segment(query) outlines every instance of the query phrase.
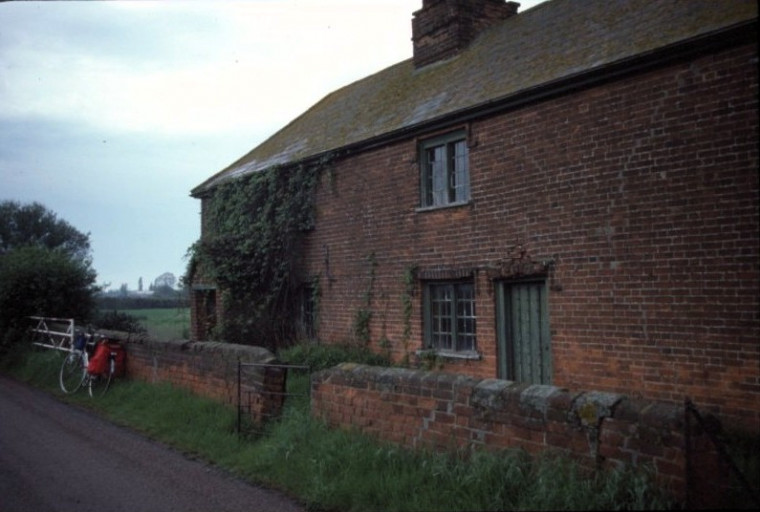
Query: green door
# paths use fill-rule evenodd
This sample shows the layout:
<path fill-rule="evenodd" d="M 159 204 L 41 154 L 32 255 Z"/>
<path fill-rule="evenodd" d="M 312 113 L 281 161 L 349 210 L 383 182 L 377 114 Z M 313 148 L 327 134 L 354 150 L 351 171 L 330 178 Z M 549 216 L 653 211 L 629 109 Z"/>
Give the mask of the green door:
<path fill-rule="evenodd" d="M 510 282 L 506 281 L 495 283 L 496 291 L 496 311 L 498 348 L 498 376 L 503 379 L 540 384 L 550 384 L 552 379 L 551 346 L 546 282 L 541 281 Z"/>

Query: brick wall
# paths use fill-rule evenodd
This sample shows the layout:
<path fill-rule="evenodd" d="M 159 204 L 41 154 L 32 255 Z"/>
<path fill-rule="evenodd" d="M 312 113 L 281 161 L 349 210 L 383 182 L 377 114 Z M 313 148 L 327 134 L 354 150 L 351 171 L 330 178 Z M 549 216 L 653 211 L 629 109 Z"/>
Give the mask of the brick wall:
<path fill-rule="evenodd" d="M 481 379 L 460 375 L 395 368 L 384 368 L 346 363 L 313 375 L 311 394 L 312 414 L 334 427 L 356 428 L 367 434 L 408 447 L 440 449 L 479 448 L 491 450 L 521 448 L 533 454 L 550 449 L 570 457 L 588 469 L 648 465 L 654 468 L 659 483 L 669 490 L 677 500 L 684 502 L 687 495 L 687 478 L 684 407 L 660 402 L 630 399 L 621 394 L 600 392 L 573 392 L 555 386 L 522 384 L 496 379 Z M 722 475 L 727 475 L 727 471 L 713 472 L 719 463 L 716 450 L 704 441 L 704 433 L 696 429 L 691 432 L 691 445 L 699 454 L 698 474 L 692 474 L 690 495 L 695 505 L 706 506 L 719 504 Z M 698 475 L 709 475 L 712 493 L 696 492 L 693 483 Z"/>
<path fill-rule="evenodd" d="M 238 362 L 272 364 L 277 362 L 275 356 L 265 348 L 212 342 L 159 341 L 148 339 L 128 341 L 116 333 L 108 332 L 108 337 L 121 340 L 127 350 L 127 377 L 153 383 L 169 383 L 192 392 L 236 407 L 238 403 L 237 379 L 238 375 Z M 253 421 L 258 422 L 279 414 L 284 403 L 285 381 L 286 375 L 284 370 L 278 368 L 244 367 L 241 372 L 241 405 L 248 410 Z"/>
<path fill-rule="evenodd" d="M 409 338 L 404 337 L 405 270 L 465 269 L 473 271 L 476 294 L 478 360 L 445 360 L 444 369 L 480 378 L 497 377 L 494 281 L 519 277 L 512 269 L 548 261 L 549 307 L 554 384 L 573 389 L 591 389 L 680 404 L 686 396 L 734 424 L 760 429 L 760 263 L 758 168 L 757 46 L 746 45 L 586 88 L 451 128 L 468 130 L 472 199 L 468 206 L 420 211 L 417 140 L 412 138 L 336 161 L 323 176 L 317 195 L 316 227 L 305 240 L 305 275 L 320 276 L 319 338 L 327 342 L 357 341 L 352 326 L 358 310 L 370 310 L 370 346 L 400 360 L 423 347 L 421 280 L 414 282 Z"/>

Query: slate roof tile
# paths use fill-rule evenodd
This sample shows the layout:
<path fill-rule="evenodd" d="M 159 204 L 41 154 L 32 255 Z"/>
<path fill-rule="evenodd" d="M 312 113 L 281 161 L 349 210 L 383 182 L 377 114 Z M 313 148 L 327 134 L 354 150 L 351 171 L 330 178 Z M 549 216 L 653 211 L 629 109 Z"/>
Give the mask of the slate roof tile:
<path fill-rule="evenodd" d="M 265 169 L 274 165 L 300 161 L 397 131 L 405 130 L 538 87 L 611 65 L 671 45 L 723 30 L 733 26 L 757 20 L 757 2 L 752 0 L 550 0 L 487 29 L 467 48 L 452 58 L 417 69 L 409 59 L 334 91 L 250 152 L 194 189 L 192 195 L 199 195 L 222 180 Z"/>

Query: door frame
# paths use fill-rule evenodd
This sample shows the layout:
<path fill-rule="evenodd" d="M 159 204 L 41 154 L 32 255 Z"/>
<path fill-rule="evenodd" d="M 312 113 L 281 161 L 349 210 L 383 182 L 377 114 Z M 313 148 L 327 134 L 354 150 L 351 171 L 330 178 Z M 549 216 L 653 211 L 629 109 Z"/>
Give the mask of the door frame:
<path fill-rule="evenodd" d="M 553 375 L 550 323 L 549 325 L 548 281 L 545 276 L 534 276 L 529 278 L 519 279 L 500 279 L 494 281 L 496 333 L 497 345 L 497 377 L 506 380 L 518 380 L 538 384 L 551 384 Z M 539 292 L 537 305 L 540 309 L 537 327 L 539 338 L 537 347 L 540 358 L 535 367 L 541 375 L 531 375 L 527 381 L 523 380 L 518 369 L 514 366 L 516 362 L 514 340 L 511 334 L 513 319 L 511 314 L 512 306 L 512 298 L 509 292 L 512 286 L 536 285 Z"/>

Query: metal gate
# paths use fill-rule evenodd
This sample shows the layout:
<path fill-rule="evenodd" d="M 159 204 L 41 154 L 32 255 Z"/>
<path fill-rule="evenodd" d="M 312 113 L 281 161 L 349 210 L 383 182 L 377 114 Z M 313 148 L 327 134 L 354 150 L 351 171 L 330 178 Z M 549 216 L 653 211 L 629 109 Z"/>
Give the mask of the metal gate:
<path fill-rule="evenodd" d="M 238 361 L 237 376 L 237 430 L 239 437 L 244 431 L 261 432 L 266 423 L 277 418 L 281 414 L 287 399 L 300 396 L 308 399 L 309 391 L 300 392 L 288 391 L 289 372 L 296 371 L 309 372 L 309 367 L 301 365 L 256 363 L 246 363 Z M 271 372 L 282 372 L 283 382 L 281 389 L 271 389 L 265 376 Z M 248 425 L 244 425 L 244 418 L 253 418 L 254 414 L 253 406 L 263 404 L 273 404 L 273 407 L 263 407 L 260 411 L 256 411 L 258 417 Z"/>
<path fill-rule="evenodd" d="M 32 334 L 32 344 L 42 347 L 59 350 L 68 351 L 73 344 L 75 332 L 75 326 L 74 319 L 31 316 L 32 324 L 30 331 Z"/>

